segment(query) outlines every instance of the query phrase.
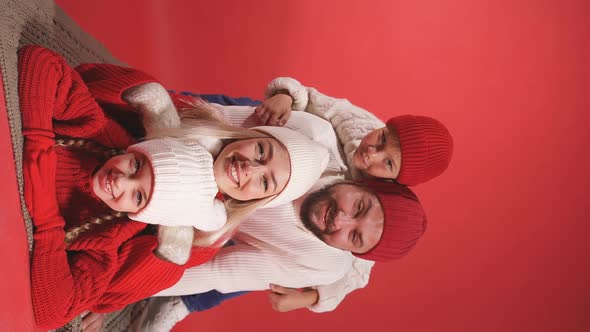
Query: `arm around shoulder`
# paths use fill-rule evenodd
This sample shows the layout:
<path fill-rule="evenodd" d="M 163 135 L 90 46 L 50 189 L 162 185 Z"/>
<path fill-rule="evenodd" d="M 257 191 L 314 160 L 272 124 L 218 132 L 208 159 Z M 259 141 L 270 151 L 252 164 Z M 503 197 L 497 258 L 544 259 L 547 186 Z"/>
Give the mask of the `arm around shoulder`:
<path fill-rule="evenodd" d="M 265 92 L 265 98 L 269 98 L 279 93 L 287 93 L 293 100 L 292 109 L 295 111 L 303 111 L 306 109 L 308 102 L 308 95 L 307 88 L 294 78 L 286 77 L 279 77 L 272 80 L 268 85 Z"/>

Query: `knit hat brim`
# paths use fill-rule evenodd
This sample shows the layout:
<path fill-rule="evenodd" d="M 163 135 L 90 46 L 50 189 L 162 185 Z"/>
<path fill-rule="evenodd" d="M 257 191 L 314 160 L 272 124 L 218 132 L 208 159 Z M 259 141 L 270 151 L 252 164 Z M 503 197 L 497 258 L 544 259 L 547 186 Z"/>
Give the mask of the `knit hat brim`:
<path fill-rule="evenodd" d="M 380 201 L 384 214 L 384 219 L 383 232 L 379 241 L 370 251 L 362 254 L 353 253 L 354 255 L 367 260 L 378 261 L 389 261 L 401 258 L 407 254 L 416 244 L 420 237 L 424 234 L 427 224 L 427 219 L 422 206 L 416 195 L 407 187 L 396 183 L 381 181 L 367 180 L 366 184 L 373 191 Z"/>
<path fill-rule="evenodd" d="M 279 141 L 287 150 L 289 154 L 291 173 L 287 184 L 283 190 L 264 206 L 264 208 L 274 207 L 288 203 L 300 197 L 308 191 L 318 180 L 328 164 L 329 158 L 329 153 L 326 147 L 316 142 L 312 141 L 300 133 L 290 129 L 282 127 L 266 126 L 252 127 L 252 129 L 267 133 Z"/>
<path fill-rule="evenodd" d="M 226 221 L 226 211 L 223 203 L 215 199 L 218 189 L 213 173 L 213 159 L 210 153 L 196 141 L 186 140 L 181 141 L 174 139 L 152 139 L 129 147 L 128 151 L 138 152 L 146 156 L 151 164 L 153 172 L 153 185 L 150 199 L 146 206 L 137 213 L 128 215 L 131 219 L 143 222 L 168 226 L 191 226 L 204 231 L 213 231 L 222 227 Z"/>
<path fill-rule="evenodd" d="M 395 131 L 398 137 L 401 150 L 401 165 L 399 174 L 396 180 L 399 183 L 411 186 L 426 182 L 443 173 L 449 166 L 453 151 L 453 140 L 448 130 L 442 123 L 435 119 L 427 116 L 405 115 L 394 117 L 388 120 L 386 125 L 389 129 Z"/>

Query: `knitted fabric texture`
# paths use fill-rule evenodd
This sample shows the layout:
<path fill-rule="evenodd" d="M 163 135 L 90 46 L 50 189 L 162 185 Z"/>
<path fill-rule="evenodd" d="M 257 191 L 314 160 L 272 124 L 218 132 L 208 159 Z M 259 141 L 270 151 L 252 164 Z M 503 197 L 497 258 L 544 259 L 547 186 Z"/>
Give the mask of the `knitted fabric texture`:
<path fill-rule="evenodd" d="M 319 143 L 313 142 L 303 135 L 293 130 L 281 127 L 263 126 L 251 128 L 253 129 L 264 132 L 272 136 L 285 146 L 289 154 L 291 169 L 291 173 L 288 181 L 284 189 L 272 200 L 263 207 L 266 208 L 275 207 L 292 201 L 298 198 L 308 191 L 318 180 L 320 176 L 327 167 L 329 160 L 329 153 L 327 149 Z"/>
<path fill-rule="evenodd" d="M 52 166 L 35 159 L 40 153 L 55 152 L 57 156 L 54 167 L 57 171 L 54 180 L 49 176 L 42 176 L 26 167 L 23 172 L 28 195 L 27 203 L 44 202 L 48 205 L 57 204 L 59 209 L 47 208 L 60 212 L 47 217 L 33 219 L 35 244 L 31 257 L 31 292 L 36 323 L 42 328 L 56 328 L 66 323 L 85 310 L 100 312 L 112 311 L 153 294 L 176 283 L 187 267 L 197 265 L 209 259 L 217 252 L 218 248 L 194 248 L 189 263 L 181 266 L 162 260 L 153 253 L 158 244 L 156 236 L 142 233 L 147 225 L 126 219 L 103 223 L 80 235 L 66 250 L 64 229 L 83 223 L 83 214 L 97 216 L 104 212 L 104 206 L 95 210 L 100 204 L 88 185 L 94 167 L 99 162 L 94 154 L 67 148 L 54 148 L 53 136 L 63 129 L 84 139 L 97 139 L 105 144 L 109 143 L 111 147 L 126 147 L 134 140 L 118 124 L 107 117 L 96 115 L 103 110 L 97 105 L 78 75 L 57 54 L 37 46 L 23 48 L 19 55 L 22 59 L 19 68 L 19 86 L 26 87 L 19 91 L 26 148 L 27 165 L 35 164 L 40 169 L 47 169 Z M 85 132 L 77 132 L 76 124 L 87 129 L 86 120 L 99 127 Z M 37 193 L 36 188 L 50 188 L 55 185 L 55 198 L 42 189 Z M 75 208 L 84 213 L 73 215 Z M 87 132 L 91 137 L 82 135 Z"/>
<path fill-rule="evenodd" d="M 149 159 L 153 172 L 153 186 L 150 199 L 146 206 L 137 213 L 128 215 L 131 219 L 148 223 L 169 226 L 191 226 L 204 231 L 213 231 L 223 227 L 227 218 L 224 204 L 215 198 L 218 190 L 213 171 L 213 158 L 209 152 L 197 142 L 193 140 L 153 139 L 129 147 L 127 152 L 138 152 L 144 155 Z"/>
<path fill-rule="evenodd" d="M 379 241 L 376 246 L 369 251 L 363 254 L 352 253 L 356 256 L 366 260 L 379 261 L 389 261 L 401 258 L 407 254 L 416 244 L 418 240 L 425 232 L 427 221 L 423 208 L 416 195 L 408 188 L 399 184 L 380 181 L 371 181 L 366 182 L 367 186 L 376 194 L 383 208 L 384 214 L 384 221 L 383 232 Z"/>
<path fill-rule="evenodd" d="M 399 174 L 396 180 L 398 183 L 411 186 L 426 182 L 441 174 L 446 170 L 451 160 L 453 149 L 453 140 L 448 130 L 442 123 L 435 119 L 427 116 L 405 115 L 390 118 L 387 122 L 387 127 L 396 132 L 399 139 L 401 150 L 401 166 Z"/>

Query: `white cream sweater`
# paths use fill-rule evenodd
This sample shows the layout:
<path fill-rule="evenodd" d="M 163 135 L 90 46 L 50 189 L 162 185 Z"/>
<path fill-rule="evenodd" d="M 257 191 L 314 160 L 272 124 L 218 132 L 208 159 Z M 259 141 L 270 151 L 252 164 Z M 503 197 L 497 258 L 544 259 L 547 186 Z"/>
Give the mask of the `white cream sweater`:
<path fill-rule="evenodd" d="M 296 204 L 288 204 L 276 208 L 259 210 L 245 221 L 234 238 L 238 244 L 224 248 L 209 262 L 186 270 L 180 281 L 169 289 L 160 292 L 157 296 L 176 295 L 184 295 L 205 292 L 214 289 L 224 293 L 247 290 L 267 290 L 270 283 L 296 288 L 318 286 L 320 297 L 318 302 L 309 309 L 318 312 L 333 310 L 350 291 L 366 286 L 373 263 L 356 258 L 348 252 L 328 246 L 305 228 L 297 217 L 298 213 Z"/>

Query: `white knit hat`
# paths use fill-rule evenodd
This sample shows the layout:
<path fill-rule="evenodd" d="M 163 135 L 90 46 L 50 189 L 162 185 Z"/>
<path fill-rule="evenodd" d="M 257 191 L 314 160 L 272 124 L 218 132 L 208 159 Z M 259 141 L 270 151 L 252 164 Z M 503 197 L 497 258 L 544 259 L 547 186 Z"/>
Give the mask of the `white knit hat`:
<path fill-rule="evenodd" d="M 268 126 L 261 126 L 251 128 L 266 133 L 272 136 L 284 145 L 289 153 L 291 169 L 291 173 L 288 181 L 284 189 L 262 208 L 275 207 L 292 201 L 300 197 L 308 191 L 318 180 L 328 164 L 329 158 L 329 153 L 327 148 L 320 144 L 309 139 L 300 133 L 290 129 L 282 127 Z"/>
<path fill-rule="evenodd" d="M 225 224 L 227 217 L 224 203 L 215 198 L 218 189 L 213 172 L 213 159 L 210 153 L 196 141 L 187 139 L 181 140 L 168 139 L 154 139 L 130 146 L 127 150 L 128 152 L 135 151 L 145 155 L 150 161 L 153 171 L 153 186 L 150 199 L 146 206 L 136 214 L 129 214 L 130 218 L 137 221 L 168 226 L 191 226 L 204 231 L 213 231 L 219 229 Z"/>

